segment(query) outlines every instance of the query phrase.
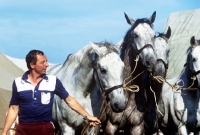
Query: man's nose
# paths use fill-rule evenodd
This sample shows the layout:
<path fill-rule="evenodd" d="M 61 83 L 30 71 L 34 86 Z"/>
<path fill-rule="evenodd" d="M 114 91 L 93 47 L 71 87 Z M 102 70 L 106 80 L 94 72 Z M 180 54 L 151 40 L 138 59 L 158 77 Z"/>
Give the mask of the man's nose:
<path fill-rule="evenodd" d="M 49 65 L 48 61 L 47 63 L 46 61 L 45 66 L 48 67 Z"/>

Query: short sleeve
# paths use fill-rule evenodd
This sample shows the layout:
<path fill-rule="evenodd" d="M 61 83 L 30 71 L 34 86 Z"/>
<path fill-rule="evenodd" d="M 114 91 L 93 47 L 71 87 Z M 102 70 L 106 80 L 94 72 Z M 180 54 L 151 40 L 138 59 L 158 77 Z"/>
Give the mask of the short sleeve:
<path fill-rule="evenodd" d="M 12 88 L 12 94 L 10 102 L 10 105 L 19 105 L 19 101 L 17 89 L 15 81 L 13 81 Z"/>
<path fill-rule="evenodd" d="M 56 81 L 55 94 L 57 95 L 62 99 L 63 99 L 67 98 L 69 94 L 68 93 L 66 89 L 64 87 L 61 81 L 57 78 L 56 77 Z"/>

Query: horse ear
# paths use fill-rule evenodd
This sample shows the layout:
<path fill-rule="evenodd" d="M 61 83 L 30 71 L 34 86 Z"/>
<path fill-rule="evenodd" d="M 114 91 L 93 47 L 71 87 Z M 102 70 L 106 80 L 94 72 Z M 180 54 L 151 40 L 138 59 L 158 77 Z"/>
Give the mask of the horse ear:
<path fill-rule="evenodd" d="M 190 40 L 190 43 L 192 47 L 195 47 L 196 46 L 195 37 L 196 36 L 192 36 Z"/>
<path fill-rule="evenodd" d="M 104 53 L 104 51 L 105 53 L 107 49 L 105 48 L 107 47 L 100 47 L 94 43 L 93 44 L 90 40 L 89 42 L 92 48 L 97 54 L 98 55 L 100 55 Z"/>
<path fill-rule="evenodd" d="M 171 35 L 171 29 L 169 25 L 166 35 L 165 33 L 165 37 L 168 39 L 169 39 Z"/>
<path fill-rule="evenodd" d="M 154 23 L 156 15 L 156 11 L 154 11 L 154 12 L 150 18 L 149 17 L 149 21 L 152 23 L 150 24 Z"/>
<path fill-rule="evenodd" d="M 95 44 L 93 42 L 89 41 L 90 44 L 93 50 L 97 53 L 98 53 L 99 47 Z"/>
<path fill-rule="evenodd" d="M 127 23 L 133 26 L 133 24 L 136 22 L 131 18 L 130 18 L 124 11 L 124 13 Z"/>
<path fill-rule="evenodd" d="M 115 46 L 115 48 L 119 51 L 121 49 L 123 41 L 123 38 L 122 40 L 118 42 Z"/>

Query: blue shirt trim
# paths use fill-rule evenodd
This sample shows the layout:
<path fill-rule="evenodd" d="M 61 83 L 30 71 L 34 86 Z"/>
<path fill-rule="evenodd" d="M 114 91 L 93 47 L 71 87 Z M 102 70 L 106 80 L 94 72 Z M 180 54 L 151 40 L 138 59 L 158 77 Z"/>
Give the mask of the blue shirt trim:
<path fill-rule="evenodd" d="M 44 75 L 42 80 L 34 87 L 28 80 L 28 72 L 25 72 L 22 77 L 20 77 L 16 78 L 13 82 L 12 89 L 12 95 L 10 103 L 12 105 L 19 105 L 19 121 L 22 122 L 34 122 L 51 121 L 52 119 L 52 109 L 54 98 L 54 94 L 56 94 L 62 99 L 63 99 L 67 98 L 69 94 L 68 93 L 66 89 L 64 87 L 62 83 L 56 76 L 50 75 Z"/>

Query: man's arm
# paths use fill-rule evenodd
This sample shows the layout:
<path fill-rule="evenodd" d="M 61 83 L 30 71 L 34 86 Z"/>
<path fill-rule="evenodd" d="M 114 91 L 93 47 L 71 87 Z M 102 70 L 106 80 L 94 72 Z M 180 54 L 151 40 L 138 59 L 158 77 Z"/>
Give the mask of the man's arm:
<path fill-rule="evenodd" d="M 91 125 L 95 126 L 96 124 L 100 124 L 101 123 L 99 119 L 96 118 L 98 117 L 94 117 L 88 114 L 86 110 L 72 97 L 69 95 L 65 100 L 65 101 L 68 105 L 68 106 L 81 115 L 86 119 L 88 120 L 88 123 L 89 121 Z"/>
<path fill-rule="evenodd" d="M 18 114 L 19 110 L 19 106 L 17 105 L 10 105 L 7 116 L 6 115 L 6 119 L 3 130 L 1 135 L 6 135 L 6 134 L 11 126 L 15 120 Z"/>

